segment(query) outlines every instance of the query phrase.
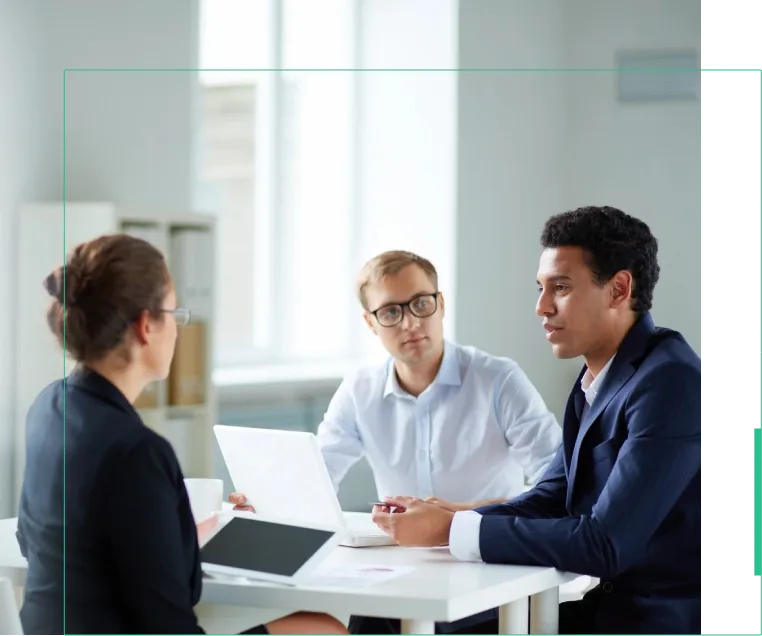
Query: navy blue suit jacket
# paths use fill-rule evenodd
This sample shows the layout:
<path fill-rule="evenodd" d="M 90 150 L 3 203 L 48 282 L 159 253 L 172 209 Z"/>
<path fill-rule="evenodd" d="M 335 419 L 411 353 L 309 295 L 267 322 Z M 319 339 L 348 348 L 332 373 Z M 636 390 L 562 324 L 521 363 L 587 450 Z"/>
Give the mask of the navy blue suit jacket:
<path fill-rule="evenodd" d="M 590 409 L 583 418 L 584 395 L 578 379 L 568 400 L 563 425 L 563 443 L 541 481 L 531 490 L 508 503 L 481 507 L 480 548 L 485 562 L 553 566 L 559 569 L 601 578 L 601 586 L 595 593 L 594 631 L 604 633 L 700 633 L 700 470 L 701 392 L 700 359 L 678 332 L 656 327 L 648 313 L 639 319 L 622 343 Z"/>

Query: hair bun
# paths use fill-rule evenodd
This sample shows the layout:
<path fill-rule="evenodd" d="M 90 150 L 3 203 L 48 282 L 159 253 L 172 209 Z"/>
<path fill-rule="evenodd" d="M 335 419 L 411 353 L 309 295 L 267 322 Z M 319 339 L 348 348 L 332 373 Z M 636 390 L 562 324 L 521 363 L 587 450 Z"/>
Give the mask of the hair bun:
<path fill-rule="evenodd" d="M 43 284 L 48 293 L 59 302 L 63 304 L 64 300 L 63 293 L 63 268 L 59 266 L 59 268 L 50 273 L 45 279 Z"/>

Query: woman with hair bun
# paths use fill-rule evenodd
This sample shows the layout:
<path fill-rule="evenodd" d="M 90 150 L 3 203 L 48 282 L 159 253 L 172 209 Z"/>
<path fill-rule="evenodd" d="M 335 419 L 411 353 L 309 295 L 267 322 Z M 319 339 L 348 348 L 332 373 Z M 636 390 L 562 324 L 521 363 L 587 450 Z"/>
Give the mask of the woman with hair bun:
<path fill-rule="evenodd" d="M 195 526 L 179 463 L 168 441 L 144 425 L 132 404 L 148 383 L 168 377 L 179 325 L 189 322 L 189 311 L 177 307 L 174 286 L 162 254 L 146 241 L 126 235 L 107 235 L 77 246 L 69 256 L 67 265 L 52 272 L 43 283 L 52 300 L 46 317 L 51 330 L 78 365 L 68 377 L 51 383 L 37 397 L 27 415 L 26 460 L 17 535 L 21 550 L 28 561 L 28 574 L 21 620 L 26 634 L 101 633 L 203 633 L 193 610 L 201 595 L 202 583 L 198 538 L 215 520 Z M 325 614 L 297 613 L 243 633 L 347 633 L 342 624 Z"/>

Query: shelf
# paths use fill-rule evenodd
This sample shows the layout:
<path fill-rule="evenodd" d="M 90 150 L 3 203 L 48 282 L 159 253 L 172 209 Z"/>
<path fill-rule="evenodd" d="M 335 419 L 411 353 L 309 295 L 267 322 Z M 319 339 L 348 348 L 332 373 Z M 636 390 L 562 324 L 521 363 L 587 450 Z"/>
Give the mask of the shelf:
<path fill-rule="evenodd" d="M 201 405 L 172 406 L 136 409 L 141 417 L 153 419 L 177 419 L 205 417 L 209 414 L 210 408 L 208 404 L 199 404 Z"/>
<path fill-rule="evenodd" d="M 207 416 L 209 412 L 209 406 L 206 404 L 201 404 L 199 405 L 177 406 L 171 406 L 165 407 L 166 417 L 169 419 L 180 419 L 190 417 L 198 417 Z"/>
<path fill-rule="evenodd" d="M 136 227 L 147 228 L 161 228 L 161 223 L 154 219 L 140 218 L 119 218 L 119 224 L 121 229 Z"/>

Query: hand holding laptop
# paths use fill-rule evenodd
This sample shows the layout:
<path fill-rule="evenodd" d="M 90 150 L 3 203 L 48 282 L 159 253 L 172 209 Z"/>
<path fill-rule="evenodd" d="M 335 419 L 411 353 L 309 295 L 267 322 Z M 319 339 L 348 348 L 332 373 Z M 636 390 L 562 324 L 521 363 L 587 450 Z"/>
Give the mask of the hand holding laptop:
<path fill-rule="evenodd" d="M 253 512 L 256 512 L 255 507 L 248 503 L 247 497 L 242 493 L 238 492 L 234 492 L 229 495 L 228 501 L 234 504 L 234 510 Z"/>

